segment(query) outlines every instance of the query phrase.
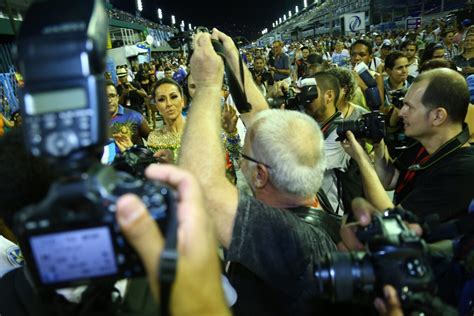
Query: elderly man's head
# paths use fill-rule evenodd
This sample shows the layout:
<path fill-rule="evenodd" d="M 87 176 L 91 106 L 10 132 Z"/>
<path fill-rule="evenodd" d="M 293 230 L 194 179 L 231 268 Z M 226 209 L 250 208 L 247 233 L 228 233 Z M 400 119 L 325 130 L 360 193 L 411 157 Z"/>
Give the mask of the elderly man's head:
<path fill-rule="evenodd" d="M 308 116 L 298 112 L 273 109 L 264 111 L 258 114 L 247 132 L 242 154 L 241 167 L 247 181 L 257 197 L 268 186 L 272 186 L 281 192 L 301 197 L 313 197 L 320 188 L 325 168 L 324 147 L 324 138 L 316 122 Z"/>

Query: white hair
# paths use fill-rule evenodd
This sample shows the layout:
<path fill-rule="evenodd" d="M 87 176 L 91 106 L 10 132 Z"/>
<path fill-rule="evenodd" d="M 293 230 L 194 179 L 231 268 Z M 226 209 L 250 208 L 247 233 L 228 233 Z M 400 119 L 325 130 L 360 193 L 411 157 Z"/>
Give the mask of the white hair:
<path fill-rule="evenodd" d="M 272 109 L 258 113 L 249 131 L 250 135 L 252 151 L 257 160 L 261 161 L 270 166 L 269 173 L 271 182 L 277 189 L 290 194 L 303 197 L 313 196 L 317 193 L 321 185 L 324 174 L 326 164 L 324 152 L 324 139 L 318 124 L 310 116 L 295 111 Z"/>

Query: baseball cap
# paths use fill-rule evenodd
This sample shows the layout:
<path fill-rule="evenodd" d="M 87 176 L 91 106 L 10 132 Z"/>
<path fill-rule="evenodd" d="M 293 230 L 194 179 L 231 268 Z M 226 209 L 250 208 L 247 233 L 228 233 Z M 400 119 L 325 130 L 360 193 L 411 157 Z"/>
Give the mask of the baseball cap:
<path fill-rule="evenodd" d="M 392 43 L 389 39 L 386 39 L 383 41 L 382 48 L 392 48 Z"/>
<path fill-rule="evenodd" d="M 464 19 L 462 22 L 462 26 L 464 27 L 468 27 L 472 25 L 472 21 L 469 19 Z"/>
<path fill-rule="evenodd" d="M 117 77 L 125 77 L 127 76 L 127 72 L 126 69 L 122 68 L 118 68 L 120 69 L 117 69 Z"/>
<path fill-rule="evenodd" d="M 308 55 L 307 60 L 306 62 L 311 65 L 318 65 L 323 63 L 323 59 L 321 55 L 314 53 L 312 53 Z"/>

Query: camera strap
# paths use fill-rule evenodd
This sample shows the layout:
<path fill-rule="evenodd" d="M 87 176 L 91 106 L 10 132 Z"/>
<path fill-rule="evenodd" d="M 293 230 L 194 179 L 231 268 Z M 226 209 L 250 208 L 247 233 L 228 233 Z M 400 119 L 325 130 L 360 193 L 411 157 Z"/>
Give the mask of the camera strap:
<path fill-rule="evenodd" d="M 416 175 L 416 172 L 428 169 L 429 168 L 441 160 L 457 150 L 466 144 L 469 140 L 470 134 L 467 124 L 463 123 L 463 129 L 460 133 L 438 149 L 437 151 L 430 155 L 427 155 L 426 149 L 421 145 L 416 156 L 414 160 L 415 163 L 408 167 L 403 179 L 400 183 L 395 190 L 396 194 L 400 194 L 413 180 Z M 401 204 L 410 194 L 408 194 L 397 204 Z"/>
<path fill-rule="evenodd" d="M 426 169 L 430 167 L 450 154 L 454 152 L 468 142 L 470 138 L 469 130 L 466 123 L 463 123 L 463 128 L 461 132 L 455 137 L 442 146 L 435 152 L 424 159 L 418 163 L 413 164 L 407 168 L 410 171 L 418 171 Z"/>
<path fill-rule="evenodd" d="M 230 93 L 240 114 L 246 113 L 251 111 L 252 107 L 247 98 L 245 91 L 245 83 L 244 76 L 245 78 L 243 63 L 240 53 L 239 56 L 239 62 L 240 78 L 242 83 L 242 87 L 240 87 L 239 82 L 235 74 L 230 67 L 225 56 L 224 51 L 222 44 L 218 41 L 213 40 L 212 43 L 214 49 L 219 56 L 221 56 L 224 62 L 225 70 L 226 75 L 228 80 L 229 90 Z"/>
<path fill-rule="evenodd" d="M 320 127 L 325 139 L 327 139 L 332 132 L 337 128 L 337 124 L 334 124 L 342 121 L 342 116 L 341 118 L 342 113 L 338 111 L 336 111 L 331 117 L 324 122 L 323 123 Z"/>
<path fill-rule="evenodd" d="M 287 210 L 289 210 L 304 222 L 319 229 L 324 230 L 331 238 L 336 244 L 341 240 L 339 233 L 342 221 L 342 217 L 329 212 L 323 209 L 311 207 L 303 206 L 301 207 L 291 208 Z"/>
<path fill-rule="evenodd" d="M 177 264 L 179 256 L 177 250 L 177 231 L 178 227 L 176 205 L 171 205 L 169 215 L 170 213 L 168 224 L 166 231 L 166 236 L 164 248 L 160 256 L 158 271 L 158 278 L 160 286 L 160 303 L 161 315 L 164 316 L 171 315 L 170 304 L 172 288 L 176 276 Z"/>

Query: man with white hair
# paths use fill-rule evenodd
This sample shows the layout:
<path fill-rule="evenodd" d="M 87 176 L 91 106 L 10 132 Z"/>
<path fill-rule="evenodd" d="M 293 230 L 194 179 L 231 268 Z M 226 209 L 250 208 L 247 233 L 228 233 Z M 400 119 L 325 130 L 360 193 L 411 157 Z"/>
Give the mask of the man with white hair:
<path fill-rule="evenodd" d="M 316 284 L 313 274 L 315 262 L 336 248 L 328 227 L 338 227 L 338 222 L 330 215 L 312 207 L 315 196 L 320 187 L 325 168 L 324 149 L 324 139 L 316 122 L 307 115 L 293 111 L 269 110 L 265 100 L 253 81 L 249 71 L 244 65 L 245 91 L 253 109 L 251 113 L 240 115 L 248 128 L 241 155 L 241 169 L 255 196 L 248 196 L 229 183 L 225 176 L 224 153 L 220 136 L 220 98 L 224 67 L 221 58 L 212 49 L 210 34 L 198 34 L 194 41 L 194 51 L 191 61 L 192 74 L 197 87 L 183 137 L 179 165 L 195 174 L 203 189 L 207 209 L 213 220 L 218 240 L 226 250 L 227 274 L 238 295 L 237 302 L 233 307 L 234 315 L 310 315 L 314 313 L 314 293 Z M 222 41 L 227 61 L 240 79 L 238 51 L 229 37 L 214 28 L 211 38 Z"/>

